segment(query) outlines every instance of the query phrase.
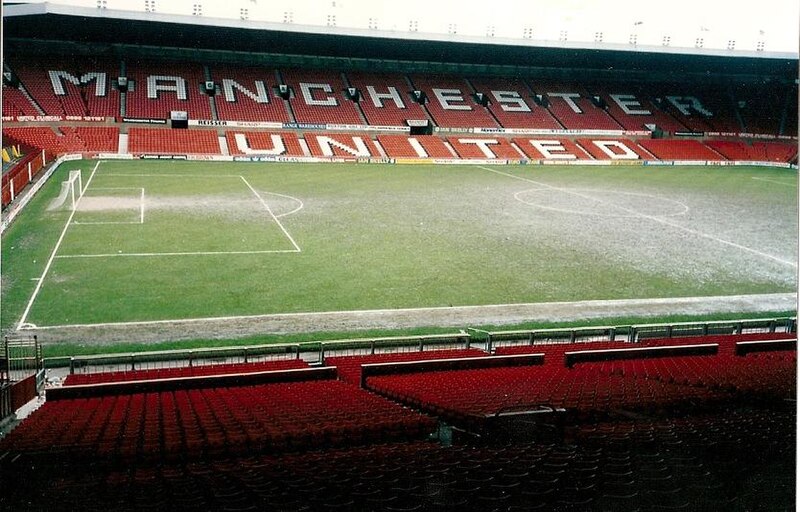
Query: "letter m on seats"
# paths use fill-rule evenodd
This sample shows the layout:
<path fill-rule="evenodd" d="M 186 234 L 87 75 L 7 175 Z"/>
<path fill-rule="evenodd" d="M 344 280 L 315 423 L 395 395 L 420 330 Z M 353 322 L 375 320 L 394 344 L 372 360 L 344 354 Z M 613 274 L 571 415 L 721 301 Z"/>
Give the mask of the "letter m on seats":
<path fill-rule="evenodd" d="M 79 87 L 88 85 L 90 82 L 95 81 L 95 95 L 99 97 L 105 97 L 107 93 L 107 74 L 104 72 L 89 72 L 77 77 L 65 71 L 52 70 L 48 72 L 55 95 L 62 96 L 66 95 L 66 91 L 64 86 L 65 82 L 69 82 Z"/>

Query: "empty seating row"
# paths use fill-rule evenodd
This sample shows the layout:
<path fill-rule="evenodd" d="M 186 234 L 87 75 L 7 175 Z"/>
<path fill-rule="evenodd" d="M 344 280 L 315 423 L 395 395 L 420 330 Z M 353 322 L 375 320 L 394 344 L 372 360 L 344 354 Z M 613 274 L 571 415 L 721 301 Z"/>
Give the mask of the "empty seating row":
<path fill-rule="evenodd" d="M 419 510 L 474 511 L 585 510 L 590 511 L 679 510 L 789 510 L 794 504 L 794 456 L 786 444 L 793 439 L 794 415 L 789 409 L 782 411 L 728 409 L 671 419 L 639 419 L 579 426 L 570 443 L 528 442 L 454 445 L 447 447 L 422 442 L 385 444 L 275 456 L 249 453 L 235 458 L 189 461 L 185 463 L 110 467 L 97 460 L 94 464 L 46 461 L 27 457 L 0 459 L 0 476 L 6 484 L 0 502 L 8 510 L 47 508 L 58 502 L 83 510 L 344 510 L 399 511 Z"/>
<path fill-rule="evenodd" d="M 188 458 L 226 454 L 242 454 L 250 450 L 274 452 L 323 446 L 355 445 L 384 439 L 419 438 L 434 429 L 432 419 L 341 381 L 323 380 L 267 384 L 239 387 L 192 389 L 48 401 L 10 434 L 0 441 L 0 451 L 29 452 L 48 452 L 54 457 L 119 459 L 123 460 Z"/>
<path fill-rule="evenodd" d="M 131 154 L 221 154 L 219 141 L 216 131 L 210 130 L 176 130 L 161 128 L 147 128 L 133 127 L 129 129 L 128 149 Z"/>
<path fill-rule="evenodd" d="M 35 107 L 22 92 L 20 89 L 8 86 L 3 82 L 2 89 L 2 114 L 4 117 L 9 116 L 13 117 L 22 116 L 36 116 L 40 114 Z"/>
<path fill-rule="evenodd" d="M 3 134 L 30 146 L 43 149 L 52 154 L 98 152 L 118 152 L 119 128 L 112 126 L 79 126 L 75 127 L 63 126 L 56 129 L 48 127 L 7 127 L 3 128 Z"/>
<path fill-rule="evenodd" d="M 143 380 L 219 375 L 307 368 L 308 364 L 304 361 L 299 359 L 285 359 L 246 363 L 230 363 L 159 368 L 96 373 L 80 373 L 68 375 L 63 382 L 64 386 Z"/>

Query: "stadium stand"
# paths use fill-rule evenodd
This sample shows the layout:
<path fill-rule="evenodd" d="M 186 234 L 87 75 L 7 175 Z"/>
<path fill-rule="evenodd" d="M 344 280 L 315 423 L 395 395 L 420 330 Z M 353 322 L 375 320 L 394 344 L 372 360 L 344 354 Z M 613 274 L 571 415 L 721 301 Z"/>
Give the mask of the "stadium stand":
<path fill-rule="evenodd" d="M 2 115 L 14 117 L 21 116 L 34 116 L 41 115 L 34 104 L 29 100 L 19 88 L 7 86 L 4 82 L 3 87 Z"/>
<path fill-rule="evenodd" d="M 275 69 L 251 67 L 211 66 L 210 71 L 212 79 L 215 83 L 218 91 L 214 97 L 218 119 L 223 120 L 267 122 L 290 122 L 287 102 L 278 96 L 274 90 L 277 80 Z"/>
<path fill-rule="evenodd" d="M 210 130 L 175 130 L 163 128 L 149 128 L 131 127 L 128 132 L 129 140 L 129 151 L 134 154 L 220 154 L 220 146 L 216 131 Z"/>
<path fill-rule="evenodd" d="M 544 81 L 530 81 L 529 85 L 536 95 L 540 95 L 547 99 L 549 111 L 565 129 L 602 130 L 621 130 L 622 128 L 606 111 L 592 104 L 586 91 L 582 85 L 573 83 L 568 83 Z"/>
<path fill-rule="evenodd" d="M 488 95 L 488 108 L 502 127 L 509 128 L 564 129 L 547 109 L 536 104 L 532 99 L 532 94 L 523 80 L 512 78 L 469 78 L 470 82 L 477 92 L 481 92 Z"/>
<path fill-rule="evenodd" d="M 357 89 L 360 95 L 359 105 L 363 112 L 368 124 L 380 126 L 407 126 L 406 120 L 427 120 L 428 116 L 422 107 L 412 99 L 410 93 L 411 87 L 403 75 L 389 74 L 375 74 L 348 72 L 347 77 L 351 86 Z"/>
<path fill-rule="evenodd" d="M 49 400 L 30 418 L 0 442 L 0 452 L 12 447 L 16 451 L 49 451 L 51 456 L 88 460 L 98 457 L 126 460 L 169 460 L 201 457 L 210 453 L 221 455 L 245 454 L 252 449 L 262 452 L 278 452 L 323 446 L 352 446 L 376 441 L 419 438 L 434 429 L 434 422 L 429 418 L 343 382 L 332 380 L 312 380 L 308 381 L 270 383 L 236 387 L 211 387 L 178 389 L 150 392 Z"/>
<path fill-rule="evenodd" d="M 708 140 L 705 145 L 730 160 L 777 162 L 788 162 L 797 157 L 797 146 L 785 143 L 769 142 L 749 142 L 726 140 Z"/>
<path fill-rule="evenodd" d="M 625 130 L 637 131 L 648 130 L 648 125 L 655 125 L 658 129 L 671 133 L 688 131 L 687 127 L 670 115 L 654 106 L 649 98 L 649 91 L 647 87 L 623 83 L 605 82 L 601 83 L 582 84 L 590 91 L 590 95 L 596 95 L 601 98 L 608 114 Z"/>
<path fill-rule="evenodd" d="M 639 145 L 660 160 L 724 160 L 725 158 L 714 150 L 707 147 L 697 140 L 643 139 L 638 141 Z"/>
<path fill-rule="evenodd" d="M 171 111 L 186 111 L 191 119 L 211 120 L 212 116 L 209 96 L 201 91 L 206 78 L 203 67 L 197 64 L 175 63 L 160 63 L 129 60 L 126 62 L 127 76 L 132 85 L 126 94 L 126 117 L 144 119 L 169 119 Z"/>
<path fill-rule="evenodd" d="M 374 142 L 369 135 L 361 133 L 325 133 L 305 132 L 304 139 L 308 146 L 310 151 L 313 156 L 324 157 L 336 156 L 341 157 L 379 157 L 381 156 Z"/>
<path fill-rule="evenodd" d="M 724 85 L 690 86 L 680 83 L 657 83 L 648 86 L 654 99 L 654 105 L 678 120 L 691 131 L 699 133 L 713 131 L 736 133 L 742 132 L 742 126 L 737 117 L 735 106 L 732 102 L 733 98 Z"/>
<path fill-rule="evenodd" d="M 496 138 L 465 136 L 449 137 L 447 140 L 462 159 L 484 159 L 488 158 L 493 159 L 497 158 L 502 159 L 520 159 L 524 156 L 514 147 L 509 139 L 500 137 Z"/>
<path fill-rule="evenodd" d="M 405 135 L 391 134 L 378 134 L 377 139 L 386 152 L 387 156 L 394 158 L 439 158 L 450 159 L 456 157 L 444 143 L 442 139 L 436 136 L 430 135 L 425 135 L 410 137 Z M 412 138 L 418 146 L 417 147 L 412 146 Z"/>
<path fill-rule="evenodd" d="M 57 116 L 82 116 L 115 117 L 119 116 L 120 94 L 112 85 L 112 81 L 119 76 L 119 64 L 111 60 L 97 59 L 54 59 L 42 58 L 35 61 L 17 59 L 10 65 L 20 81 L 46 115 Z"/>
<path fill-rule="evenodd" d="M 82 508 L 105 505 L 116 510 L 173 509 L 245 510 L 254 509 L 298 510 L 305 507 L 316 510 L 512 510 L 701 510 L 758 508 L 777 511 L 785 505 L 775 487 L 793 485 L 785 435 L 790 432 L 794 416 L 788 409 L 774 413 L 756 409 L 722 411 L 673 419 L 643 418 L 578 427 L 571 443 L 536 441 L 470 445 L 440 446 L 425 442 L 377 444 L 369 446 L 276 456 L 252 454 L 235 459 L 199 460 L 159 467 L 141 465 L 109 467 L 64 462 L 37 467 L 43 484 L 30 481 L 35 458 L 23 457 L 7 464 L 10 496 L 26 500 L 34 508 L 47 508 L 50 499 Z"/>
<path fill-rule="evenodd" d="M 590 155 L 573 141 L 565 138 L 555 138 L 544 137 L 540 138 L 514 138 L 513 141 L 529 158 L 536 160 L 542 159 L 585 160 L 591 159 Z"/>
<path fill-rule="evenodd" d="M 361 125 L 366 124 L 356 103 L 346 98 L 344 93 L 347 86 L 343 79 L 343 75 L 332 72 L 324 72 L 295 69 L 280 70 L 284 83 L 290 87 L 292 94 L 290 102 L 295 119 L 298 123 L 337 124 L 346 124 Z"/>
<path fill-rule="evenodd" d="M 276 154 L 290 156 L 305 156 L 296 133 L 290 132 L 237 131 L 226 131 L 225 133 L 229 154 L 233 155 L 256 154 Z"/>
<path fill-rule="evenodd" d="M 781 122 L 785 115 L 785 110 L 788 100 L 787 95 L 792 94 L 784 86 L 766 83 L 768 84 L 736 84 L 733 93 L 736 109 L 742 120 L 743 127 L 741 131 L 754 134 L 781 134 Z M 795 114 L 790 117 L 797 117 Z"/>
<path fill-rule="evenodd" d="M 9 136 L 27 145 L 43 149 L 50 153 L 56 154 L 71 153 L 116 152 L 118 148 L 119 129 L 114 126 L 62 126 L 56 129 L 48 127 L 7 127 L 3 129 L 4 136 Z"/>
<path fill-rule="evenodd" d="M 653 156 L 643 149 L 634 141 L 627 139 L 618 139 L 610 138 L 598 139 L 578 138 L 575 141 L 578 146 L 597 160 L 620 159 L 631 159 L 654 160 Z"/>
<path fill-rule="evenodd" d="M 474 91 L 468 81 L 464 78 L 439 75 L 411 75 L 410 79 L 415 90 L 421 90 L 427 97 L 426 108 L 438 126 L 454 128 L 485 127 L 498 127 L 498 124 L 487 107 L 477 104 L 473 97 Z"/>

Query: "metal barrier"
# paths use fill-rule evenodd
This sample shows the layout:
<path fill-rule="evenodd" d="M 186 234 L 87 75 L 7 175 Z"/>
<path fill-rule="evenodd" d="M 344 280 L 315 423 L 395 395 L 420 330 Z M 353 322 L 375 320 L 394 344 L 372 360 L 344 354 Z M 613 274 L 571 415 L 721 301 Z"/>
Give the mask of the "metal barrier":
<path fill-rule="evenodd" d="M 537 345 L 559 343 L 584 343 L 598 341 L 614 341 L 621 333 L 626 333 L 630 328 L 626 326 L 600 326 L 594 327 L 555 329 L 521 330 L 484 332 L 486 341 L 486 350 L 491 353 L 499 346 Z"/>
<path fill-rule="evenodd" d="M 275 344 L 267 345 L 176 350 L 69 357 L 70 374 L 79 373 L 100 373 L 143 370 L 161 368 L 190 367 L 237 363 L 246 363 L 300 358 L 300 346 L 296 344 Z"/>
<path fill-rule="evenodd" d="M 327 357 L 422 351 L 429 350 L 481 348 L 491 355 L 497 347 L 521 345 L 542 345 L 558 343 L 588 343 L 596 341 L 621 341 L 634 342 L 645 339 L 763 332 L 777 332 L 796 333 L 796 316 L 740 320 L 611 326 L 599 326 L 551 329 L 492 331 L 470 328 L 452 333 L 412 336 L 361 338 L 281 344 L 99 355 L 45 359 L 46 367 L 69 366 L 71 373 L 97 373 L 175 367 L 184 367 L 290 359 L 302 359 L 312 365 L 324 365 Z M 0 364 L 0 383 L 2 380 L 2 364 Z"/>

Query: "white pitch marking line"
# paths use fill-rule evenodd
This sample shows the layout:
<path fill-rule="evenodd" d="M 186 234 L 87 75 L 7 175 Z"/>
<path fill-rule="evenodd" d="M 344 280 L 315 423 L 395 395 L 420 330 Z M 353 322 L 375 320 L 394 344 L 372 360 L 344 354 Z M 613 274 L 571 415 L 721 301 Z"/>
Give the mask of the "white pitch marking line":
<path fill-rule="evenodd" d="M 272 192 L 267 192 L 268 194 L 283 197 L 290 199 L 299 203 L 299 206 L 293 210 L 289 212 L 283 213 L 275 216 L 278 218 L 280 218 L 291 215 L 304 208 L 304 202 L 298 198 L 291 196 L 283 194 Z"/>
<path fill-rule="evenodd" d="M 292 249 L 284 250 L 272 250 L 250 251 L 210 251 L 188 252 L 145 253 L 116 253 L 94 254 L 79 254 L 59 255 L 55 258 L 62 259 L 91 258 L 128 257 L 148 257 L 171 256 L 197 256 L 220 255 L 237 255 L 260 254 L 296 253 L 299 251 Z"/>
<path fill-rule="evenodd" d="M 143 222 L 135 221 L 85 221 L 83 222 L 73 222 L 72 225 L 123 225 L 140 224 Z"/>
<path fill-rule="evenodd" d="M 91 324 L 70 324 L 28 327 L 44 330 L 71 328 L 143 326 L 167 324 L 207 323 L 225 321 L 278 318 L 282 319 L 309 316 L 331 316 L 399 314 L 442 311 L 461 312 L 477 312 L 497 309 L 535 307 L 556 307 L 561 306 L 571 309 L 581 305 L 589 307 L 606 306 L 616 309 L 621 307 L 669 305 L 688 306 L 702 305 L 710 301 L 721 300 L 729 304 L 744 300 L 770 299 L 797 302 L 797 293 L 776 293 L 774 294 L 763 294 L 699 297 L 687 297 L 598 300 L 567 302 L 563 301 L 538 303 L 500 304 L 456 306 L 438 306 L 415 308 L 382 309 L 339 311 L 302 312 L 228 316 L 121 322 L 107 322 Z"/>
<path fill-rule="evenodd" d="M 584 212 L 576 210 L 546 206 L 524 200 L 519 196 L 532 192 L 538 192 L 548 190 L 543 188 L 533 188 L 535 189 L 523 190 L 515 193 L 513 197 L 518 201 L 524 204 L 542 209 L 564 213 L 609 218 L 630 218 L 636 216 L 631 214 L 623 215 L 606 214 L 595 212 Z M 679 212 L 666 213 L 658 217 L 669 217 L 685 215 L 690 209 L 688 205 L 679 201 L 654 195 L 641 193 L 624 192 L 609 190 L 598 191 L 627 196 L 641 197 L 658 200 L 677 205 L 683 210 Z M 577 191 L 582 189 L 571 188 L 572 191 Z M 596 200 L 604 204 L 609 204 L 600 200 Z"/>
<path fill-rule="evenodd" d="M 147 177 L 170 178 L 193 178 L 197 179 L 216 178 L 222 178 L 226 177 L 233 178 L 239 178 L 241 175 L 230 175 L 190 174 L 183 175 L 173 174 L 138 174 L 116 173 L 102 173 L 103 177 L 109 176 L 116 177 Z"/>
<path fill-rule="evenodd" d="M 145 202 L 144 197 L 145 199 L 145 191 L 144 187 L 141 188 L 140 207 L 140 224 L 144 224 L 144 220 Z"/>
<path fill-rule="evenodd" d="M 769 182 L 781 185 L 794 187 L 797 184 L 793 183 L 790 183 L 762 177 L 752 177 L 753 181 L 754 180 Z"/>
<path fill-rule="evenodd" d="M 557 187 L 523 177 L 482 166 L 477 167 L 491 172 L 531 183 L 538 186 L 542 186 L 552 190 L 558 191 L 599 202 L 619 209 L 630 213 L 637 217 L 648 219 L 661 224 L 679 229 L 698 236 L 763 257 L 791 267 L 797 268 L 797 263 L 780 258 L 721 238 L 670 222 L 662 218 L 641 213 L 631 209 L 605 202 L 601 200 L 572 191 L 568 189 Z"/>
<path fill-rule="evenodd" d="M 240 176 L 241 179 L 259 200 L 276 223 L 296 249 L 296 252 L 302 252 L 298 245 L 280 221 L 275 215 L 268 204 L 258 193 L 244 177 L 245 176 Z"/>
<path fill-rule="evenodd" d="M 18 329 L 25 324 L 33 304 L 40 291 L 45 278 L 49 271 L 67 231 L 77 211 L 77 207 L 83 197 L 99 166 L 102 161 L 98 161 L 94 168 L 81 193 L 76 202 L 75 207 L 71 212 L 68 218 L 57 242 L 49 258 L 26 307 L 18 323 Z"/>

